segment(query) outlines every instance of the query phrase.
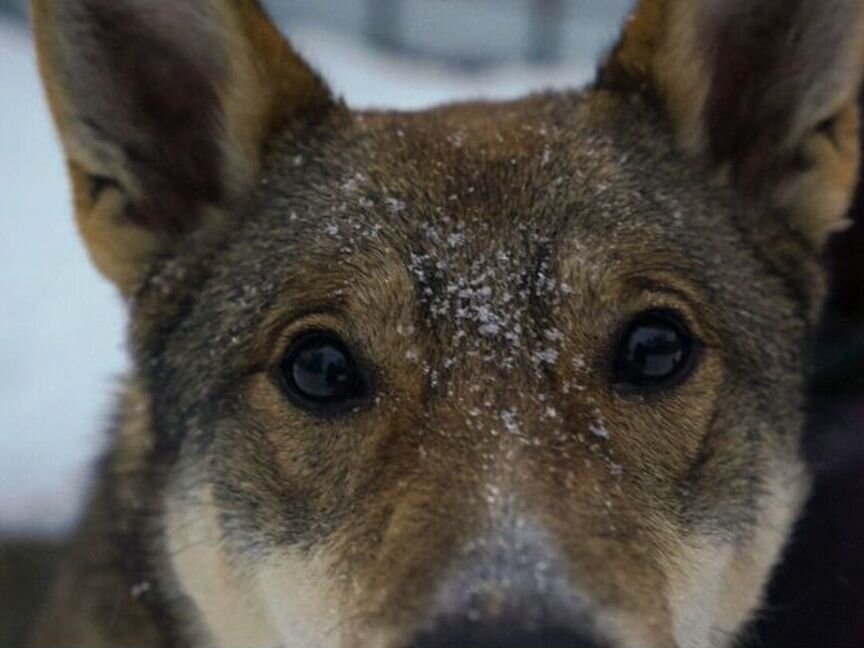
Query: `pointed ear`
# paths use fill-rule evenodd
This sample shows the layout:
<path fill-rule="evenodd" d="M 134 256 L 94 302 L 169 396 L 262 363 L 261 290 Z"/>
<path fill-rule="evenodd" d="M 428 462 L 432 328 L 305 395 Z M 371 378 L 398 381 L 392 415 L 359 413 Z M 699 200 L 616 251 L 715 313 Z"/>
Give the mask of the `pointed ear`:
<path fill-rule="evenodd" d="M 198 238 L 214 236 L 255 182 L 267 138 L 290 121 L 318 118 L 333 104 L 328 89 L 295 53 L 269 21 L 256 0 L 33 0 L 33 13 L 41 73 L 68 161 L 78 222 L 96 265 L 126 293 L 131 291 L 154 259 Z"/>
<path fill-rule="evenodd" d="M 751 198 L 757 198 L 786 215 L 789 224 L 816 250 L 820 250 L 831 232 L 842 228 L 856 182 L 859 151 L 857 101 L 864 69 L 864 3 L 860 0 L 642 0 L 599 76 L 598 85 L 614 91 L 646 95 L 661 105 L 683 150 L 704 159 Z"/>

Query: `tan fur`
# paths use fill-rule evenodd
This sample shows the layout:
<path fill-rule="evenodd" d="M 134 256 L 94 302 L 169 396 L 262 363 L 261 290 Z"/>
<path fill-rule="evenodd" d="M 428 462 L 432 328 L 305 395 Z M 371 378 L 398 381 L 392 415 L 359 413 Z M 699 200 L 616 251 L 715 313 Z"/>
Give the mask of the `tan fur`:
<path fill-rule="evenodd" d="M 641 92 L 654 93 L 660 96 L 673 122 L 680 145 L 691 155 L 698 154 L 704 147 L 705 134 L 700 119 L 710 86 L 711 72 L 703 57 L 699 55 L 699 32 L 694 28 L 699 22 L 699 3 L 678 0 L 645 0 L 640 2 L 625 27 L 623 35 L 608 65 L 607 72 L 626 77 L 626 82 Z"/>
<path fill-rule="evenodd" d="M 268 616 L 266 606 L 256 595 L 250 576 L 220 551 L 220 530 L 217 517 L 219 512 L 206 492 L 197 493 L 187 501 L 190 493 L 184 492 L 178 495 L 172 493 L 167 499 L 167 551 L 171 559 L 171 568 L 182 580 L 182 588 L 196 600 L 202 616 L 200 632 L 203 641 L 230 648 L 241 648 L 252 645 L 280 645 L 280 636 Z"/>
<path fill-rule="evenodd" d="M 851 223 L 846 217 L 850 200 L 856 186 L 861 151 L 855 143 L 859 140 L 859 108 L 853 103 L 844 108 L 837 119 L 831 136 L 811 136 L 803 147 L 803 156 L 809 165 L 809 169 L 781 183 L 776 190 L 773 203 L 789 213 L 792 226 L 808 240 L 814 240 L 823 245 L 827 237 L 848 227 Z"/>

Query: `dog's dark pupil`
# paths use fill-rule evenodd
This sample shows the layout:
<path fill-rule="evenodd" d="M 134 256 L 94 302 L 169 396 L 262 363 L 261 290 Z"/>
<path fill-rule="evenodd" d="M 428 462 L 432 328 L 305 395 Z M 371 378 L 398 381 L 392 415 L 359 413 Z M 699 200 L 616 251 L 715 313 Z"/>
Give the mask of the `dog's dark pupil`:
<path fill-rule="evenodd" d="M 678 377 L 687 368 L 692 345 L 691 339 L 683 325 L 670 316 L 663 314 L 647 313 L 636 319 L 630 326 L 622 341 L 615 364 L 618 382 L 635 387 L 644 387 L 659 386 Z"/>
<path fill-rule="evenodd" d="M 350 355 L 340 342 L 328 336 L 313 335 L 301 339 L 289 350 L 282 368 L 290 387 L 302 398 L 322 403 L 340 401 L 352 397 L 356 388 L 356 371 Z"/>
<path fill-rule="evenodd" d="M 681 339 L 676 331 L 656 325 L 644 325 L 635 329 L 628 340 L 628 358 L 633 367 L 638 369 L 638 373 L 647 378 L 659 378 L 667 376 L 672 373 L 679 364 L 683 356 L 683 347 Z"/>

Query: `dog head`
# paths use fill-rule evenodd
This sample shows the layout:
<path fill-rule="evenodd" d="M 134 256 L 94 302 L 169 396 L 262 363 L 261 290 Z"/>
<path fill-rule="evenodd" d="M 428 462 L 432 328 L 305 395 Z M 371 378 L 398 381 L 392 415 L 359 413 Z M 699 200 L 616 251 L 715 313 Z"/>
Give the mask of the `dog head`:
<path fill-rule="evenodd" d="M 857 172 L 857 97 L 862 66 L 862 5 L 856 0 L 644 0 L 591 87 L 581 92 L 537 95 L 517 102 L 458 104 L 418 113 L 350 112 L 297 56 L 252 0 L 36 0 L 35 14 L 42 72 L 69 162 L 78 222 L 95 262 L 129 300 L 134 365 L 119 448 L 134 455 L 149 558 L 158 591 L 186 633 L 207 645 L 248 648 L 264 646 L 690 648 L 729 645 L 753 613 L 807 488 L 799 456 L 805 342 L 819 312 L 824 284 L 819 254 L 829 234 L 842 226 Z"/>

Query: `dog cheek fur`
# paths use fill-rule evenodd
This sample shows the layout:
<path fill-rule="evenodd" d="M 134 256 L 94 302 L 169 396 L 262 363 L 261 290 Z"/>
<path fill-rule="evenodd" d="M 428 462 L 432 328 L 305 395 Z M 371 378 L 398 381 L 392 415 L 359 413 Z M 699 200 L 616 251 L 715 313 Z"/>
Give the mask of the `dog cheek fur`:
<path fill-rule="evenodd" d="M 756 503 L 757 512 L 753 524 L 744 536 L 733 543 L 704 535 L 694 535 L 684 539 L 669 567 L 669 578 L 665 593 L 670 605 L 676 645 L 682 648 L 708 648 L 727 645 L 761 603 L 764 586 L 788 539 L 788 534 L 806 497 L 808 480 L 803 476 L 804 466 L 794 461 L 772 461 L 762 492 Z"/>
<path fill-rule="evenodd" d="M 214 501 L 212 484 L 202 484 L 191 489 L 181 478 L 167 490 L 165 521 L 165 545 L 171 571 L 169 578 L 195 608 L 194 621 L 187 631 L 199 641 L 225 648 L 252 648 L 278 645 L 287 648 L 307 648 L 311 646 L 341 647 L 340 634 L 343 628 L 339 591 L 331 577 L 325 547 L 311 549 L 288 545 L 254 552 L 238 552 L 231 549 L 230 530 L 226 529 L 219 507 Z"/>

